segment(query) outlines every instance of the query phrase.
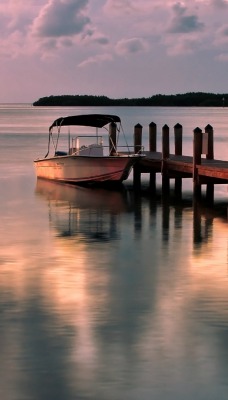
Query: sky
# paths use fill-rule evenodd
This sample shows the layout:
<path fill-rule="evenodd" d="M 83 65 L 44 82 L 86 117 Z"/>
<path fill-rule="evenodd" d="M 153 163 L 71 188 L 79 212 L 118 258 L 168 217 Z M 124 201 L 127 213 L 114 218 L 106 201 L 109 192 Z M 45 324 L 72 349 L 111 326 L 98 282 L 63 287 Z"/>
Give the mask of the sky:
<path fill-rule="evenodd" d="M 0 9 L 0 103 L 26 102 L 31 103 L 44 96 L 69 94 L 74 95 L 103 95 L 113 98 L 123 98 L 148 97 L 158 94 L 173 94 L 200 91 L 218 93 L 228 93 L 228 0 L 186 0 L 182 1 L 164 0 L 8 0 L 1 0 Z"/>

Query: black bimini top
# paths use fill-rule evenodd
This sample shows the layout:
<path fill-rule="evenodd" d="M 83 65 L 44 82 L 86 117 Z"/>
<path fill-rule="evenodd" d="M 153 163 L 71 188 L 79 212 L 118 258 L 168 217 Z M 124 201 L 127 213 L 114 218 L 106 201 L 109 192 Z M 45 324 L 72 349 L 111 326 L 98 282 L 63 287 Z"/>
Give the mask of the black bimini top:
<path fill-rule="evenodd" d="M 76 125 L 81 126 L 89 126 L 94 127 L 101 128 L 109 123 L 114 122 L 118 122 L 120 123 L 121 121 L 119 117 L 115 115 L 97 114 L 86 114 L 84 115 L 80 115 L 64 117 L 61 117 L 55 120 L 51 126 L 50 125 L 49 132 L 53 127 L 70 126 Z"/>

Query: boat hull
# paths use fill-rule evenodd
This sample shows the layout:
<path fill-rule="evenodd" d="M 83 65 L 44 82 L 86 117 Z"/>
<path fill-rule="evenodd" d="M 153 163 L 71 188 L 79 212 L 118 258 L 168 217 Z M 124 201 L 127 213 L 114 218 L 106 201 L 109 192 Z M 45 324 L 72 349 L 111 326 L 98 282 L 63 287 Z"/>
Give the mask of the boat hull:
<path fill-rule="evenodd" d="M 62 182 L 81 183 L 85 182 L 89 183 L 95 182 L 99 183 L 104 182 L 121 182 L 127 179 L 130 173 L 132 167 L 137 160 L 138 157 L 132 156 L 122 156 L 118 157 L 113 156 L 103 157 L 95 157 L 77 156 L 71 155 L 73 156 L 65 156 L 34 160 L 37 177 Z"/>

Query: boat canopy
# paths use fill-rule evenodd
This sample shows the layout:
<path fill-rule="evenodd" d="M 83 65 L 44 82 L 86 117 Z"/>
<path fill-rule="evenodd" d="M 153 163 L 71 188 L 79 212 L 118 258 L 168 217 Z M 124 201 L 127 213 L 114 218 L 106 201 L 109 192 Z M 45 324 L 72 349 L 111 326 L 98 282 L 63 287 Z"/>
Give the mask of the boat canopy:
<path fill-rule="evenodd" d="M 55 120 L 51 126 L 50 125 L 49 131 L 51 131 L 53 127 L 70 126 L 76 125 L 81 126 L 89 126 L 94 127 L 101 128 L 109 123 L 114 122 L 118 122 L 120 123 L 121 121 L 119 117 L 115 115 L 97 114 L 87 114 L 83 115 L 80 115 L 64 117 L 61 117 Z"/>

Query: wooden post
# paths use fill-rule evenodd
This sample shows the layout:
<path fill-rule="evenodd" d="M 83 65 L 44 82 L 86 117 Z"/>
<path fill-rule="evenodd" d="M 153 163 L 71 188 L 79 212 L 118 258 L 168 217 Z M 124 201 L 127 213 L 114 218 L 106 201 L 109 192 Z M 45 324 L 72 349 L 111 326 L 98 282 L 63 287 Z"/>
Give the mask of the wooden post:
<path fill-rule="evenodd" d="M 198 127 L 194 129 L 193 150 L 193 186 L 194 194 L 197 198 L 201 196 L 201 186 L 199 180 L 197 168 L 198 167 L 196 166 L 201 164 L 202 143 L 202 130 Z"/>
<path fill-rule="evenodd" d="M 151 122 L 149 126 L 149 151 L 152 152 L 156 152 L 157 150 L 157 126 L 155 123 Z M 155 172 L 151 172 L 150 175 L 149 187 L 151 192 L 155 192 L 156 190 L 156 174 Z"/>
<path fill-rule="evenodd" d="M 209 159 L 214 159 L 214 142 L 213 135 L 214 137 L 213 128 L 212 126 L 208 124 L 205 128 L 205 133 L 209 134 L 208 135 L 208 151 L 206 155 L 206 158 Z"/>
<path fill-rule="evenodd" d="M 134 130 L 134 151 L 136 154 L 141 151 L 142 145 L 142 128 L 143 128 L 140 124 L 136 124 L 138 125 L 135 125 Z"/>
<path fill-rule="evenodd" d="M 181 126 L 178 122 L 174 127 L 174 131 L 175 145 L 175 155 L 182 155 L 182 141 L 183 131 L 182 124 Z"/>
<path fill-rule="evenodd" d="M 157 125 L 155 123 L 151 122 L 149 126 L 149 151 L 152 152 L 156 152 L 157 148 Z"/>
<path fill-rule="evenodd" d="M 164 125 L 162 129 L 162 158 L 165 159 L 169 158 L 169 127 L 166 125 Z"/>
<path fill-rule="evenodd" d="M 136 154 L 141 151 L 142 145 L 142 128 L 143 128 L 140 124 L 136 124 L 134 128 L 134 151 Z M 141 186 L 141 174 L 140 167 L 137 162 L 133 167 L 133 184 L 135 188 L 139 189 Z"/>
<path fill-rule="evenodd" d="M 175 149 L 175 155 L 182 155 L 182 143 L 183 131 L 182 124 L 181 126 L 178 122 L 174 127 L 174 131 Z M 176 196 L 181 197 L 182 189 L 182 178 L 180 177 L 176 177 L 175 180 L 175 192 Z"/>
<path fill-rule="evenodd" d="M 116 124 L 115 122 L 111 122 L 109 125 L 109 152 L 111 156 L 116 154 Z"/>
<path fill-rule="evenodd" d="M 214 141 L 213 136 L 214 136 L 213 132 L 213 128 L 212 126 L 208 124 L 205 128 L 205 133 L 209 134 L 208 135 L 208 150 L 206 155 L 206 159 L 210 160 L 214 159 Z M 209 183 L 207 184 L 206 193 L 206 197 L 207 201 L 211 204 L 213 204 L 214 198 L 214 185 L 213 183 Z"/>
<path fill-rule="evenodd" d="M 169 142 L 169 127 L 166 125 L 164 125 L 162 129 L 162 190 L 165 195 L 169 193 L 170 188 L 170 184 L 168 175 L 166 167 L 166 159 L 169 158 L 169 152 L 170 154 L 169 147 L 170 147 Z"/>

